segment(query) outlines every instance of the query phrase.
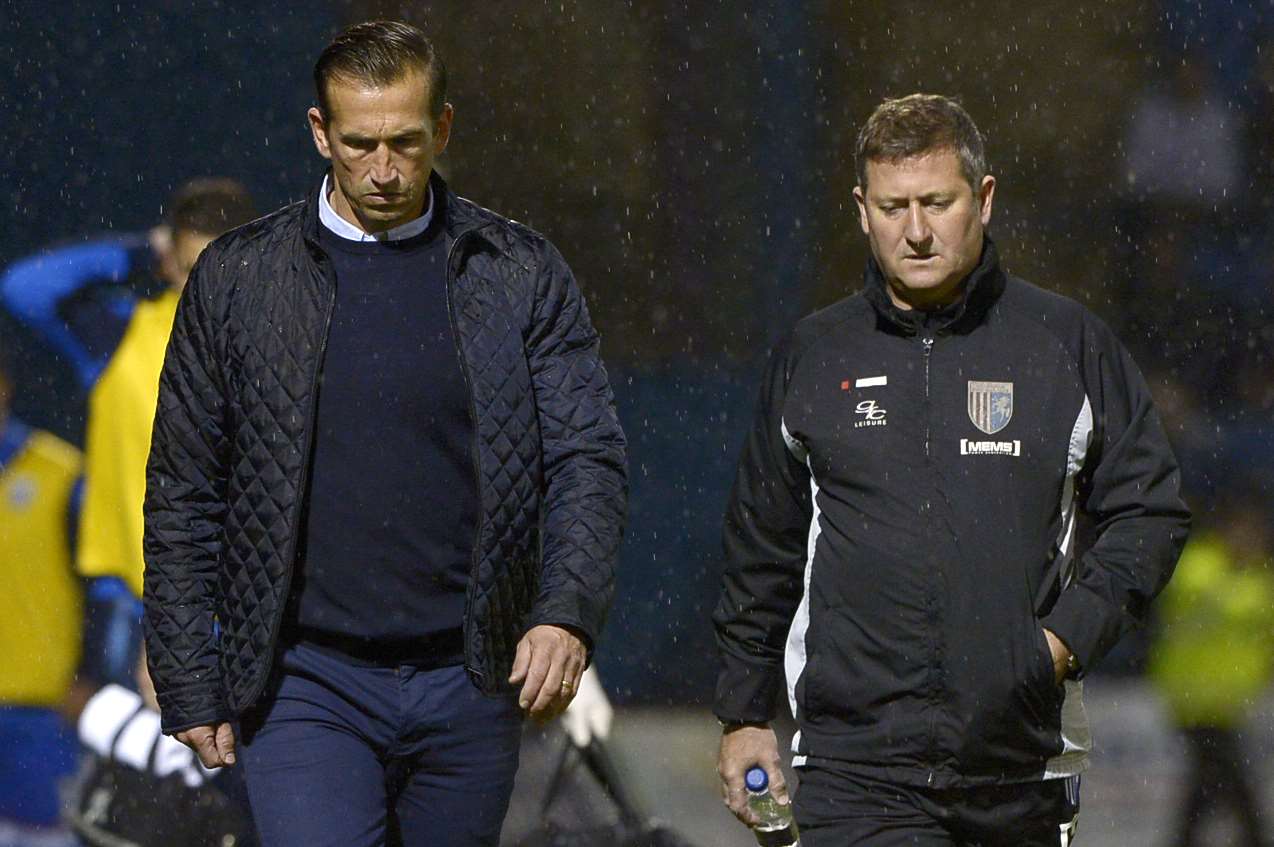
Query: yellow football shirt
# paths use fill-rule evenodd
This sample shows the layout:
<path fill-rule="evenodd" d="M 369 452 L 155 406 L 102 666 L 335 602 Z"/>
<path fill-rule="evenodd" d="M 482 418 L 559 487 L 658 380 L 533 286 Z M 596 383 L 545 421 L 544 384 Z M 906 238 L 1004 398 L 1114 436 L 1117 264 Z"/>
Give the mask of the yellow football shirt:
<path fill-rule="evenodd" d="M 90 394 L 85 453 L 85 495 L 79 530 L 78 569 L 86 577 L 120 577 L 140 598 L 144 566 L 142 545 L 145 474 L 162 365 L 179 298 L 179 292 L 171 290 L 155 299 L 138 303 L 122 341 Z"/>
<path fill-rule="evenodd" d="M 72 568 L 68 534 L 68 510 L 74 485 L 82 467 L 79 451 L 49 433 L 35 430 L 0 471 L 0 571 L 4 576 L 4 608 L 0 618 L 0 704 L 53 707 L 65 699 L 79 660 L 83 609 L 82 587 Z"/>

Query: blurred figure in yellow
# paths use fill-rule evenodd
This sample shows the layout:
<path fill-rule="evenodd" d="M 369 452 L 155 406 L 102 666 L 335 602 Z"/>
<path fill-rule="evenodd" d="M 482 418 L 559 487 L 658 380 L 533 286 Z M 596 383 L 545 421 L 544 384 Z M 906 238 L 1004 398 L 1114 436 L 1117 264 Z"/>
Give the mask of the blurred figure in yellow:
<path fill-rule="evenodd" d="M 91 578 L 90 601 L 134 607 L 129 614 L 140 617 L 141 575 L 141 505 L 144 494 L 144 473 L 158 389 L 158 376 L 177 304 L 192 267 L 205 246 L 216 237 L 256 216 L 251 195 L 240 182 L 223 176 L 188 180 L 168 200 L 163 221 L 146 233 L 115 234 L 56 245 L 12 264 L 0 277 L 0 305 L 74 372 L 87 395 L 86 488 L 77 561 L 81 575 Z"/>
<path fill-rule="evenodd" d="M 231 179 L 192 180 L 174 195 L 166 226 L 151 235 L 163 241 L 154 251 L 167 289 L 157 297 L 138 302 L 117 347 L 90 392 L 86 444 L 86 492 L 80 530 L 79 571 L 87 577 L 114 577 L 124 582 L 139 599 L 142 592 L 142 503 L 145 492 L 145 469 L 158 394 L 158 380 L 176 307 L 188 276 L 202 250 L 220 234 L 255 217 L 253 204 L 245 188 Z"/>
<path fill-rule="evenodd" d="M 61 713 L 75 710 L 83 698 L 73 696 L 75 674 L 81 651 L 83 589 L 72 567 L 72 532 L 76 519 L 81 463 L 80 452 L 53 435 L 27 426 L 7 413 L 13 385 L 0 348 L 0 570 L 4 585 L 0 610 L 0 844 L 21 847 L 57 847 L 76 844 L 60 822 L 59 784 L 74 770 L 76 751 L 73 732 Z"/>
<path fill-rule="evenodd" d="M 1270 517 L 1259 494 L 1251 492 L 1227 495 L 1186 545 L 1174 577 L 1159 602 L 1161 632 L 1151 655 L 1150 673 L 1187 745 L 1189 765 L 1185 795 L 1180 805 L 1174 844 L 1184 847 L 1198 843 L 1208 817 L 1228 804 L 1235 813 L 1243 839 L 1235 845 L 1265 845 L 1260 806 L 1247 772 L 1247 757 L 1238 736 L 1252 706 L 1262 697 L 1274 675 L 1274 569 Z"/>
<path fill-rule="evenodd" d="M 77 486 L 73 514 L 62 519 L 62 532 L 76 534 L 75 550 L 63 542 L 64 551 L 47 540 L 48 511 L 57 508 L 56 491 L 43 479 L 38 528 L 50 550 L 47 562 L 5 535 L 5 509 L 32 499 L 30 468 L 14 467 L 17 482 L 10 480 L 9 452 L 29 463 L 54 449 L 48 436 L 13 423 L 6 428 L 0 403 L 0 528 L 0 558 L 7 584 L 0 618 L 0 847 L 46 845 L 46 841 L 7 840 L 3 821 L 12 805 L 24 813 L 19 821 L 58 821 L 57 780 L 73 770 L 77 749 L 60 717 L 31 714 L 8 705 L 44 704 L 57 689 L 63 717 L 77 724 L 84 747 L 102 758 L 127 764 L 158 780 L 175 773 L 193 790 L 206 778 L 184 746 L 160 740 L 152 690 L 139 659 L 142 572 L 141 535 L 146 460 L 158 393 L 158 378 L 175 311 L 188 276 L 203 248 L 220 234 L 255 217 L 253 201 L 243 184 L 228 178 L 202 178 L 182 184 L 169 201 L 164 221 L 148 233 L 104 237 L 53 247 L 15 263 L 0 274 L 0 306 L 75 371 L 88 397 L 82 509 Z M 102 820 L 86 821 L 110 836 L 119 821 L 112 807 Z M 39 566 L 41 581 L 13 576 Z M 29 725 L 40 732 L 38 745 L 26 742 Z M 68 447 L 75 459 L 75 476 L 80 476 L 80 454 Z M 152 832 L 158 843 L 206 843 L 202 841 L 168 841 Z M 87 839 L 84 814 L 75 823 Z M 134 838 L 99 843 L 140 843 Z"/>

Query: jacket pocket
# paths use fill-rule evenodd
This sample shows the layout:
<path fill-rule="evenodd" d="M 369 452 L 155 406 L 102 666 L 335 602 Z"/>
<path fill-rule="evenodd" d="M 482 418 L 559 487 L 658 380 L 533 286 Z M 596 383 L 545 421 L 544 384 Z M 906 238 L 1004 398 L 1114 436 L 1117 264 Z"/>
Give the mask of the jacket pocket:
<path fill-rule="evenodd" d="M 1043 712 L 1043 718 L 1051 715 L 1062 695 L 1063 689 L 1056 681 L 1051 652 L 1042 624 L 1037 618 L 1034 622 L 1036 636 L 1035 641 L 1035 658 L 1034 673 L 1029 682 L 1039 699 Z"/>
<path fill-rule="evenodd" d="M 1052 664 L 1042 627 L 1033 614 L 1028 613 L 1004 623 L 998 647 L 991 650 L 956 686 L 952 694 L 967 708 L 967 720 L 957 744 L 958 758 L 968 774 L 1025 776 L 1039 771 L 1047 759 L 1060 751 L 1060 716 L 1062 689 L 1054 683 Z"/>

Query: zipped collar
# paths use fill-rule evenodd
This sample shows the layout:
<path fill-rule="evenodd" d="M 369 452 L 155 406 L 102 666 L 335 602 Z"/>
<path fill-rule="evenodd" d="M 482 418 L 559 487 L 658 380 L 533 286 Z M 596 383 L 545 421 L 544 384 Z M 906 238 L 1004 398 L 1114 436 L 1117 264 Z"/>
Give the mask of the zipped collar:
<path fill-rule="evenodd" d="M 898 309 L 889 296 L 886 280 L 874 256 L 869 258 L 864 274 L 865 296 L 876 310 L 881 320 L 908 335 L 917 334 L 923 327 L 938 333 L 954 333 L 967 332 L 982 321 L 990 307 L 998 300 L 1006 285 L 1006 277 L 1000 265 L 997 247 L 989 235 L 984 235 L 984 246 L 979 262 L 962 284 L 961 296 L 953 303 L 938 310 L 928 311 Z"/>

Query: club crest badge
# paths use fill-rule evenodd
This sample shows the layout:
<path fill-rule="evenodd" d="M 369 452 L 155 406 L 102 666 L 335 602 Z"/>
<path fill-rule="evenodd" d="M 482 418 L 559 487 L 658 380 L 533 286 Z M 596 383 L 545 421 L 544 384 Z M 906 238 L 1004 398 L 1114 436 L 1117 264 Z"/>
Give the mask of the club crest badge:
<path fill-rule="evenodd" d="M 1005 428 L 1011 420 L 1013 412 L 1013 382 L 968 381 L 968 414 L 973 424 L 981 431 L 989 435 L 995 434 Z"/>
<path fill-rule="evenodd" d="M 35 480 L 30 477 L 23 475 L 16 478 L 8 485 L 7 498 L 10 507 L 16 511 L 25 511 L 36 500 L 37 488 Z"/>

